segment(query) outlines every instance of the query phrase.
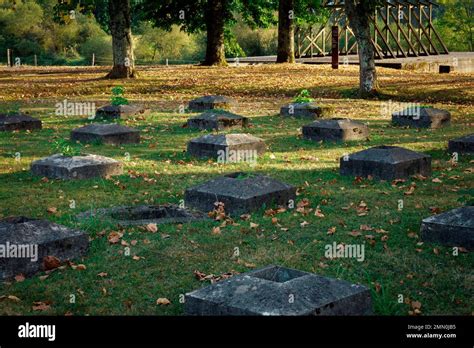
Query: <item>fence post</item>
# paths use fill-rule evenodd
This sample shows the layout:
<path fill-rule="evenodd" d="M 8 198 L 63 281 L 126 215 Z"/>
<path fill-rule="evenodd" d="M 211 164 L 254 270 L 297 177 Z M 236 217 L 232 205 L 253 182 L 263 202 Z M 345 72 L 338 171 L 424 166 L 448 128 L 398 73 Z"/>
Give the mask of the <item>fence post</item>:
<path fill-rule="evenodd" d="M 338 69 L 339 65 L 339 27 L 336 25 L 332 27 L 332 68 L 334 69 Z"/>
<path fill-rule="evenodd" d="M 7 49 L 7 66 L 10 67 L 12 66 L 11 55 L 11 50 L 9 49 Z"/>
<path fill-rule="evenodd" d="M 34 64 L 36 68 L 37 65 L 37 56 L 35 53 L 34 58 Z"/>
<path fill-rule="evenodd" d="M 93 53 L 92 56 L 92 66 L 95 66 L 95 53 Z"/>

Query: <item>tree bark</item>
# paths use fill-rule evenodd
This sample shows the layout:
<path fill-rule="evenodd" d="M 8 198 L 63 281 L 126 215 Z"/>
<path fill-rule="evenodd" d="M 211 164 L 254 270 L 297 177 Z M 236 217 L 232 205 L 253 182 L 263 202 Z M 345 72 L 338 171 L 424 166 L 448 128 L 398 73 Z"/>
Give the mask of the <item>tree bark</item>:
<path fill-rule="evenodd" d="M 225 8 L 227 0 L 207 0 L 206 20 L 207 37 L 206 50 L 206 56 L 203 65 L 210 66 L 226 66 L 227 64 L 225 57 L 224 36 L 225 17 L 224 13 L 227 9 Z"/>
<path fill-rule="evenodd" d="M 295 27 L 294 20 L 294 0 L 279 0 L 279 11 L 278 34 L 278 40 L 277 63 L 295 63 L 294 42 Z"/>
<path fill-rule="evenodd" d="M 345 10 L 350 26 L 353 31 L 358 44 L 360 72 L 360 93 L 362 97 L 372 96 L 376 94 L 378 86 L 377 81 L 377 77 L 375 63 L 375 52 L 371 40 L 370 24 L 369 20 L 370 13 L 368 13 L 362 3 L 364 1 L 371 1 L 369 0 L 345 0 Z"/>
<path fill-rule="evenodd" d="M 130 0 L 108 0 L 108 6 L 110 21 L 109 25 L 112 37 L 113 55 L 113 67 L 106 77 L 111 79 L 126 78 L 134 78 L 137 74 L 135 70 L 135 66 L 133 50 L 133 45 L 131 27 Z"/>

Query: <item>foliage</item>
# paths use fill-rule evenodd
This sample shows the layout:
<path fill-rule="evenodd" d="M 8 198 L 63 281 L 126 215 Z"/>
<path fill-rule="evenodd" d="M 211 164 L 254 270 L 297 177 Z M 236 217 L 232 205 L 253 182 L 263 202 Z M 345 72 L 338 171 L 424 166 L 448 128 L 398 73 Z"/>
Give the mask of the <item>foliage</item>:
<path fill-rule="evenodd" d="M 449 49 L 453 51 L 474 51 L 474 2 L 471 0 L 440 0 L 439 3 L 441 5 L 440 16 L 435 20 L 435 24 Z"/>
<path fill-rule="evenodd" d="M 125 90 L 123 86 L 117 86 L 112 88 L 111 104 L 115 106 L 126 105 L 130 104 L 129 103 L 129 102 L 124 96 L 123 98 L 124 92 Z"/>
<path fill-rule="evenodd" d="M 60 153 L 64 156 L 69 157 L 77 156 L 81 155 L 82 145 L 78 143 L 69 141 L 64 139 L 60 139 L 55 141 L 52 143 L 52 148 L 55 153 Z"/>
<path fill-rule="evenodd" d="M 201 39 L 200 34 L 188 34 L 179 30 L 179 26 L 173 26 L 169 32 L 162 29 L 153 27 L 150 22 L 142 22 L 136 31 L 135 55 L 137 62 L 150 62 L 163 61 L 168 58 L 171 61 L 177 62 L 198 61 L 203 58 L 204 52 L 204 44 Z"/>
<path fill-rule="evenodd" d="M 311 96 L 311 93 L 306 89 L 302 89 L 299 94 L 293 99 L 293 103 L 309 103 L 314 102 L 314 100 Z"/>

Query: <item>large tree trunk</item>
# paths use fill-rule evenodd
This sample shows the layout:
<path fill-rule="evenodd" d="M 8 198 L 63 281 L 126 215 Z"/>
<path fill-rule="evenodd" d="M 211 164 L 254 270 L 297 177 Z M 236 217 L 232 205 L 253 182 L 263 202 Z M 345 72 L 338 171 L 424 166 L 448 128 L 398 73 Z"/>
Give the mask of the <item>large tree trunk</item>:
<path fill-rule="evenodd" d="M 278 34 L 278 42 L 277 63 L 295 63 L 294 45 L 294 34 L 295 30 L 294 17 L 294 0 L 279 0 L 279 11 Z"/>
<path fill-rule="evenodd" d="M 113 68 L 106 77 L 109 78 L 131 78 L 136 77 L 131 27 L 130 0 L 109 0 L 108 5 L 110 20 L 110 29 L 112 37 L 113 55 Z"/>
<path fill-rule="evenodd" d="M 377 77 L 375 65 L 375 61 L 374 48 L 371 41 L 371 36 L 369 18 L 370 13 L 367 13 L 364 7 L 361 3 L 363 1 L 369 1 L 367 0 L 345 0 L 345 11 L 349 20 L 349 24 L 355 35 L 358 45 L 360 72 L 360 94 L 364 97 L 374 95 L 377 93 L 378 84 L 377 83 Z"/>
<path fill-rule="evenodd" d="M 211 66 L 215 65 L 220 66 L 226 66 L 227 64 L 225 57 L 224 36 L 225 16 L 224 14 L 226 10 L 226 0 L 207 0 L 206 20 L 207 38 L 206 56 L 203 65 Z"/>

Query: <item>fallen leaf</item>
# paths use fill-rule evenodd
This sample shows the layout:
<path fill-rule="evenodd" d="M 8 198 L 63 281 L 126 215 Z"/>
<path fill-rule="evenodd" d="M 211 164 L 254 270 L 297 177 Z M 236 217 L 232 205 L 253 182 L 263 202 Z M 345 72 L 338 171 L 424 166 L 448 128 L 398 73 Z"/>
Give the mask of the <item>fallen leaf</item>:
<path fill-rule="evenodd" d="M 16 282 L 23 282 L 25 280 L 25 276 L 23 274 L 19 274 L 14 277 L 14 278 Z"/>
<path fill-rule="evenodd" d="M 45 270 L 51 270 L 57 268 L 61 266 L 61 262 L 57 257 L 53 256 L 45 256 L 43 259 L 43 266 Z"/>
<path fill-rule="evenodd" d="M 155 223 L 150 223 L 145 226 L 146 230 L 152 233 L 156 233 L 158 231 L 157 224 Z"/>
<path fill-rule="evenodd" d="M 50 308 L 50 304 L 44 302 L 38 301 L 34 302 L 32 307 L 33 311 L 44 311 L 49 309 Z"/>
<path fill-rule="evenodd" d="M 119 242 L 123 235 L 122 233 L 114 231 L 112 231 L 108 236 L 108 240 L 110 244 L 115 244 L 119 243 Z"/>
<path fill-rule="evenodd" d="M 172 303 L 166 298 L 159 298 L 156 300 L 156 304 L 159 305 L 168 305 Z"/>

